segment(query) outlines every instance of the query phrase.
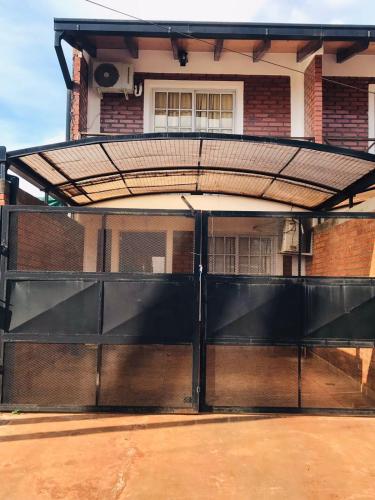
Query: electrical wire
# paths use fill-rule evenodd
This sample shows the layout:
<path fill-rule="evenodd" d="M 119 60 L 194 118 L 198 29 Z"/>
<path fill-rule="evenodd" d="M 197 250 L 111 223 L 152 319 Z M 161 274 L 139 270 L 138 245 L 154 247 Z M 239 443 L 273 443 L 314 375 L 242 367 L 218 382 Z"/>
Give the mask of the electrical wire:
<path fill-rule="evenodd" d="M 150 20 L 146 20 L 125 12 L 100 3 L 93 0 L 82 0 L 86 2 L 127 17 L 131 19 L 149 24 L 164 30 L 170 35 L 179 35 L 185 38 L 189 38 L 206 44 L 212 47 L 215 47 L 215 43 L 208 40 L 202 39 L 185 32 L 176 30 L 172 30 L 170 26 L 164 26 Z M 329 78 L 322 76 L 322 80 L 331 83 L 356 90 L 368 94 L 375 94 L 375 92 Z M 256 58 L 256 62 L 261 62 L 283 69 L 300 74 L 305 75 L 304 71 L 261 58 Z M 223 46 L 222 50 L 249 58 L 254 61 L 255 57 L 251 54 L 249 54 Z"/>

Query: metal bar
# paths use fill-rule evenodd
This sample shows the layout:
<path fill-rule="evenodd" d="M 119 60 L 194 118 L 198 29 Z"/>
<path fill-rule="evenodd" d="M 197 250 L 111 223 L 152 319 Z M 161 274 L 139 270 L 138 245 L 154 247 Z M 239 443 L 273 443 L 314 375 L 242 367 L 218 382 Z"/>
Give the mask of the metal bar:
<path fill-rule="evenodd" d="M 198 413 L 200 408 L 200 395 L 202 383 L 201 378 L 201 288 L 202 284 L 201 279 L 201 258 L 202 236 L 202 216 L 201 212 L 196 212 L 195 215 L 194 242 L 194 262 L 194 288 L 195 310 L 195 323 L 193 335 L 193 358 L 192 397 L 193 407 Z"/>
<path fill-rule="evenodd" d="M 64 36 L 64 31 L 55 31 L 55 38 L 54 47 L 63 76 L 67 90 L 73 90 L 73 84 L 65 57 L 61 44 L 61 42 Z"/>
<path fill-rule="evenodd" d="M 106 157 L 111 164 L 120 175 L 126 188 L 127 188 L 131 195 L 132 193 L 132 191 L 127 184 L 125 176 L 122 174 L 125 173 L 121 171 L 115 163 L 107 151 L 104 147 L 103 144 L 100 144 L 100 147 Z M 83 179 L 76 179 L 76 182 L 81 180 Z M 96 176 L 92 176 L 93 178 Z"/>
<path fill-rule="evenodd" d="M 200 411 L 204 407 L 206 396 L 206 387 L 207 377 L 206 362 L 207 358 L 206 354 L 207 314 L 207 285 L 208 263 L 208 239 L 209 235 L 208 224 L 208 216 L 206 212 L 201 212 L 201 252 L 200 259 L 201 273 L 200 280 L 201 278 L 200 289 L 200 349 L 201 353 L 200 362 L 200 375 L 201 387 L 199 397 L 199 405 Z"/>

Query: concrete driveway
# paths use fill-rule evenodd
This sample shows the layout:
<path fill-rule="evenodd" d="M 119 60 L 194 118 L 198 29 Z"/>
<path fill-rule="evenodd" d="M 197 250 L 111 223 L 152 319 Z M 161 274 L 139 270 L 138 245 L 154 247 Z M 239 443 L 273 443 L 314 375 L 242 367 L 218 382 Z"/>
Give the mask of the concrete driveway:
<path fill-rule="evenodd" d="M 373 499 L 375 495 L 375 418 L 359 417 L 329 417 L 274 415 L 204 415 L 200 416 L 178 415 L 145 416 L 102 414 L 26 414 L 14 415 L 2 413 L 0 417 L 0 500 L 65 499 L 108 499 L 226 499 L 320 499 Z"/>

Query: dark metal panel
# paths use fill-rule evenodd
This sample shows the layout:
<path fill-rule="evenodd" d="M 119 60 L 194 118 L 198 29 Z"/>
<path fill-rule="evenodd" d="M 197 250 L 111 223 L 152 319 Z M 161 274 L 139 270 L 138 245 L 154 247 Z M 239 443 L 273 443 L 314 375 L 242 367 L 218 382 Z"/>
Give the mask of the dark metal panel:
<path fill-rule="evenodd" d="M 253 280 L 249 278 L 240 282 L 235 279 L 227 281 L 221 281 L 210 275 L 207 279 L 207 341 L 212 342 L 231 339 L 240 341 L 241 339 L 284 340 L 298 340 L 300 336 L 300 331 L 302 308 L 302 288 L 300 283 L 295 279 L 273 280 Z"/>
<path fill-rule="evenodd" d="M 9 310 L 9 321 L 6 327 L 7 331 L 16 333 L 20 332 L 25 333 L 50 334 L 63 333 L 67 335 L 72 334 L 96 334 L 98 326 L 97 313 L 99 306 L 99 283 L 86 281 L 15 281 L 8 281 L 7 306 Z"/>
<path fill-rule="evenodd" d="M 306 320 L 305 339 L 327 339 L 364 340 L 375 341 L 375 284 L 371 281 L 367 283 L 362 281 L 357 284 L 351 280 L 342 279 L 338 282 L 326 280 L 326 283 L 315 283 L 310 279 L 306 284 Z"/>
<path fill-rule="evenodd" d="M 104 282 L 103 334 L 119 335 L 126 337 L 131 337 L 140 344 L 154 343 L 161 343 L 192 342 L 194 327 L 194 282 L 139 282 L 135 280 L 126 282 Z"/>

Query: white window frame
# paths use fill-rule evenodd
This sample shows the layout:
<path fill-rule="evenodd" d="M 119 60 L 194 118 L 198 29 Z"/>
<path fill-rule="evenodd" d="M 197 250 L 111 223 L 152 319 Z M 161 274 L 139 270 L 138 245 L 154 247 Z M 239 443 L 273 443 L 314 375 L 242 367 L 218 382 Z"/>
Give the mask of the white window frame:
<path fill-rule="evenodd" d="M 185 90 L 194 93 L 201 91 L 206 92 L 211 91 L 215 93 L 224 92 L 232 92 L 234 96 L 233 111 L 233 133 L 238 134 L 243 134 L 243 108 L 244 104 L 243 100 L 244 84 L 242 81 L 211 81 L 189 80 L 156 80 L 146 79 L 144 82 L 144 113 L 143 117 L 144 129 L 144 133 L 148 133 L 153 132 L 154 106 L 154 93 L 157 91 L 181 91 Z"/>
<path fill-rule="evenodd" d="M 270 274 L 261 273 L 252 275 L 257 276 L 275 276 L 277 254 L 276 250 L 277 246 L 277 236 L 264 234 L 254 234 L 250 233 L 244 234 L 236 234 L 222 233 L 218 232 L 213 235 L 209 235 L 209 237 L 217 238 L 215 237 L 234 238 L 235 240 L 235 270 L 234 275 L 245 275 L 249 276 L 253 274 L 249 274 L 241 273 L 239 271 L 239 239 L 242 237 L 253 239 L 259 238 L 270 239 L 271 243 L 270 264 Z M 224 274 L 229 274 L 225 272 L 225 258 L 224 261 Z M 208 255 L 209 259 L 214 254 L 209 253 Z M 209 270 L 209 274 L 219 274 L 217 273 L 213 273 Z"/>

